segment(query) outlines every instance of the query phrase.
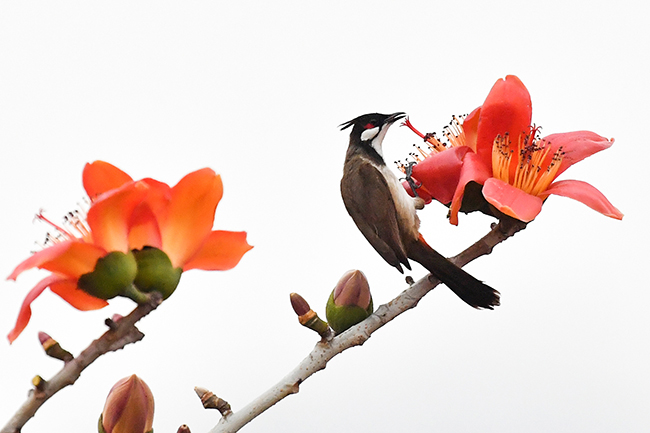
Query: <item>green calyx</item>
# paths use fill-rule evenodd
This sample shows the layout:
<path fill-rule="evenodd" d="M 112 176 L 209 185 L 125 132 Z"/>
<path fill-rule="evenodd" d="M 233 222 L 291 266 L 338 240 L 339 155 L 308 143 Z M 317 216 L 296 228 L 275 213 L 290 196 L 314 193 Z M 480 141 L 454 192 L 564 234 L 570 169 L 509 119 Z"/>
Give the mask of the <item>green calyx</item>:
<path fill-rule="evenodd" d="M 114 251 L 97 260 L 93 271 L 82 275 L 78 281 L 78 287 L 87 293 L 97 298 L 107 300 L 123 294 L 132 284 L 138 271 L 138 266 L 135 258 L 132 253 L 123 253 L 118 251 Z"/>
<path fill-rule="evenodd" d="M 142 292 L 148 292 L 157 291 L 163 295 L 163 299 L 167 299 L 175 290 L 180 280 L 182 272 L 182 268 L 174 268 L 168 256 L 162 250 L 152 247 L 146 247 L 140 250 L 134 250 L 133 254 L 137 263 L 137 275 L 135 278 L 134 283 L 138 290 Z"/>
<path fill-rule="evenodd" d="M 365 309 L 356 305 L 336 305 L 334 301 L 334 290 L 327 301 L 326 308 L 326 317 L 329 325 L 337 334 L 341 333 L 364 320 L 372 314 L 373 310 L 372 298 L 367 308 Z"/>

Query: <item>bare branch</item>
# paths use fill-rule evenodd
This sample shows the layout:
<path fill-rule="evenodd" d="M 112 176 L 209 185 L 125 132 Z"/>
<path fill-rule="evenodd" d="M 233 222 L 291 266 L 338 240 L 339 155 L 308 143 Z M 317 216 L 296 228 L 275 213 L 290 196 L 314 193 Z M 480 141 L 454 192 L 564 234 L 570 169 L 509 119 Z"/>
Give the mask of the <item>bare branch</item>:
<path fill-rule="evenodd" d="M 162 301 L 162 297 L 156 292 L 152 292 L 149 302 L 139 305 L 127 316 L 116 322 L 108 320 L 109 330 L 98 339 L 93 341 L 79 356 L 64 364 L 63 368 L 49 380 L 39 384 L 37 388 L 31 391 L 28 398 L 0 432 L 1 433 L 19 433 L 21 429 L 34 415 L 39 408 L 51 397 L 66 386 L 74 384 L 79 377 L 82 371 L 99 357 L 109 352 L 121 349 L 127 345 L 141 340 L 145 336 L 134 326 L 138 321 L 157 308 Z"/>
<path fill-rule="evenodd" d="M 287 396 L 298 392 L 300 384 L 315 373 L 325 368 L 330 359 L 349 348 L 360 345 L 367 341 L 374 332 L 404 312 L 416 306 L 420 300 L 440 282 L 432 276 L 428 274 L 388 303 L 380 306 L 374 313 L 365 320 L 341 334 L 327 340 L 321 340 L 304 360 L 274 386 L 256 398 L 240 410 L 228 414 L 221 418 L 218 423 L 209 433 L 229 433 L 236 432 L 256 417 Z M 467 249 L 450 260 L 461 267 L 480 256 L 490 254 L 495 246 L 526 227 L 524 223 L 514 223 L 510 221 L 506 224 L 502 223 L 496 224 L 488 234 Z"/>

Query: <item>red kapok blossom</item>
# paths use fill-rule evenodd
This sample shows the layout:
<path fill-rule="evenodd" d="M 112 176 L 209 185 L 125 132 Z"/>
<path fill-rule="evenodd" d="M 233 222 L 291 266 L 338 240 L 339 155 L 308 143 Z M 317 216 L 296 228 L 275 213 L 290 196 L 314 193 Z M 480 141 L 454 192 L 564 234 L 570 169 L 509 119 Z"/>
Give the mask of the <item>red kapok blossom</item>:
<path fill-rule="evenodd" d="M 537 127 L 531 126 L 532 106 L 528 90 L 516 76 L 511 75 L 496 82 L 482 106 L 474 110 L 455 129 L 454 140 L 462 146 L 442 146 L 429 154 L 413 168 L 413 177 L 425 188 L 425 192 L 437 191 L 433 197 L 450 207 L 450 223 L 456 224 L 467 186 L 471 181 L 483 185 L 482 194 L 486 201 L 500 212 L 528 223 L 539 214 L 544 200 L 552 194 L 573 198 L 612 218 L 621 219 L 624 215 L 610 203 L 596 188 L 582 181 L 566 180 L 555 182 L 556 178 L 570 166 L 595 153 L 610 147 L 613 142 L 592 132 L 584 131 L 554 134 L 540 139 Z M 426 140 L 430 142 L 430 136 L 425 136 L 415 131 Z M 441 156 L 450 151 L 452 156 Z"/>
<path fill-rule="evenodd" d="M 251 247 L 246 241 L 246 232 L 212 231 L 215 212 L 223 191 L 220 177 L 207 167 L 189 174 L 172 187 L 150 178 L 136 181 L 119 169 L 103 161 L 97 161 L 84 167 L 83 182 L 91 202 L 87 216 L 73 214 L 63 226 L 58 226 L 38 215 L 57 229 L 58 236 L 50 238 L 47 246 L 18 265 L 8 278 L 15 280 L 20 273 L 32 268 L 44 269 L 52 272 L 30 291 L 22 305 L 16 325 L 8 337 L 12 343 L 26 326 L 31 316 L 30 304 L 48 287 L 78 310 L 94 310 L 106 306 L 108 302 L 84 291 L 80 280 L 93 273 L 100 260 L 116 254 L 130 255 L 132 251 L 147 248 L 157 248 L 167 256 L 178 273 L 192 269 L 225 270 L 233 268 Z"/>

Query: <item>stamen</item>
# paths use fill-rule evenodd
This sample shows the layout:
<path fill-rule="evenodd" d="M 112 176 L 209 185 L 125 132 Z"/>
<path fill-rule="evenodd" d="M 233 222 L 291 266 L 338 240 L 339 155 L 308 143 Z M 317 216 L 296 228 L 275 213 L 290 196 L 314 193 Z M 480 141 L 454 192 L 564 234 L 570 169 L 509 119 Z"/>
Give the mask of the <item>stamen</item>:
<path fill-rule="evenodd" d="M 46 247 L 50 245 L 69 240 L 85 240 L 91 237 L 91 231 L 89 226 L 87 225 L 85 212 L 81 210 L 75 210 L 65 215 L 63 219 L 63 224 L 59 225 L 44 216 L 42 208 L 34 218 L 40 221 L 43 221 L 55 229 L 54 233 L 47 232 L 43 244 L 41 247 Z"/>
<path fill-rule="evenodd" d="M 448 141 L 450 143 L 451 147 L 464 146 L 466 142 L 465 138 L 465 134 L 463 129 L 462 124 L 466 116 L 457 116 L 453 115 L 449 125 L 443 128 L 443 134 Z"/>
<path fill-rule="evenodd" d="M 509 183 L 510 170 L 509 169 L 513 152 L 510 146 L 510 138 L 508 132 L 504 136 L 498 135 L 495 139 L 493 145 L 492 158 L 493 176 L 507 183 Z"/>
<path fill-rule="evenodd" d="M 60 226 L 54 223 L 43 215 L 43 210 L 40 210 L 38 214 L 37 214 L 35 218 L 39 220 L 44 221 L 48 224 L 53 227 L 62 235 L 67 238 L 71 239 L 75 238 L 73 235 L 66 230 Z M 48 232 L 47 237 L 47 238 L 52 239 L 50 234 Z"/>
<path fill-rule="evenodd" d="M 466 144 L 465 134 L 462 127 L 462 123 L 466 116 L 462 115 L 463 116 L 453 116 L 449 124 L 443 128 L 442 134 L 445 141 L 440 140 L 435 133 L 431 133 L 423 134 L 412 125 L 409 119 L 406 119 L 402 124 L 402 126 L 406 126 L 423 139 L 427 143 L 430 153 L 418 148 L 425 158 L 434 153 L 438 153 L 452 147 L 461 146 Z"/>
<path fill-rule="evenodd" d="M 493 173 L 494 177 L 510 184 L 515 187 L 533 195 L 538 195 L 545 191 L 557 175 L 564 153 L 561 148 L 556 151 L 546 167 L 543 166 L 551 150 L 550 143 L 539 139 L 539 132 L 540 128 L 533 125 L 528 132 L 519 134 L 518 138 L 516 159 L 512 157 L 516 155 L 507 134 L 503 137 L 499 136 L 494 140 L 492 154 Z"/>

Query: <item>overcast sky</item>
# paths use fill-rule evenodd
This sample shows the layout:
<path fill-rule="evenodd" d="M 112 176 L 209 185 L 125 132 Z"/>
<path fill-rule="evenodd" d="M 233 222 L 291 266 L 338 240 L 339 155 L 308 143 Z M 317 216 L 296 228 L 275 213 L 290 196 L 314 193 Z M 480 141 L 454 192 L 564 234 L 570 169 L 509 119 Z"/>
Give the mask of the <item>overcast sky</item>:
<path fill-rule="evenodd" d="M 380 258 L 356 229 L 340 201 L 339 182 L 349 134 L 336 126 L 363 113 L 405 111 L 420 130 L 439 131 L 453 115 L 467 113 L 482 103 L 495 80 L 517 74 L 531 92 L 534 121 L 546 134 L 586 129 L 616 140 L 611 148 L 570 168 L 561 178 L 585 180 L 599 189 L 626 215 L 622 221 L 610 219 L 569 198 L 551 197 L 529 227 L 466 269 L 501 292 L 502 306 L 493 311 L 473 311 L 442 285 L 426 296 L 419 305 L 380 330 L 362 347 L 345 352 L 301 386 L 300 393 L 289 397 L 244 428 L 246 432 L 414 431 L 459 432 L 643 432 L 650 425 L 649 318 L 647 194 L 644 181 L 648 158 L 647 114 L 650 36 L 641 1 L 467 2 L 149 2 L 0 2 L 0 199 L 3 203 L 0 276 L 5 276 L 34 250 L 48 228 L 32 220 L 41 207 L 56 222 L 82 200 L 81 172 L 85 163 L 102 158 L 138 178 L 153 177 L 173 185 L 188 172 L 207 166 L 222 174 L 225 192 L 217 210 L 215 229 L 246 230 L 253 248 L 231 272 L 186 272 L 176 293 L 138 326 L 147 335 L 142 342 L 102 358 L 83 373 L 78 383 L 52 398 L 23 429 L 24 433 L 48 431 L 93 432 L 108 390 L 118 379 L 136 373 L 148 383 L 156 396 L 155 432 L 174 432 L 184 422 L 196 433 L 207 432 L 219 415 L 203 410 L 192 388 L 200 384 L 229 401 L 235 411 L 282 378 L 310 352 L 318 337 L 300 326 L 289 305 L 289 292 L 299 291 L 323 316 L 326 299 L 341 274 L 352 268 L 364 270 L 378 306 L 405 289 L 404 277 Z M 34 303 L 31 323 L 12 346 L 0 338 L 0 426 L 22 405 L 34 374 L 51 377 L 61 364 L 41 353 L 37 332 L 45 330 L 76 355 L 104 331 L 103 318 L 132 310 L 133 302 L 119 299 L 98 312 L 78 312 L 48 291 Z M 461 214 L 458 228 L 447 224 L 445 207 L 433 203 L 420 212 L 424 237 L 443 254 L 454 255 L 488 232 L 492 218 Z M 25 295 L 46 273 L 31 270 L 14 282 L 0 282 L 0 335 L 9 333 Z M 405 128 L 392 127 L 384 143 L 387 161 L 406 157 L 417 137 Z M 422 278 L 425 269 L 414 265 L 412 277 Z"/>

